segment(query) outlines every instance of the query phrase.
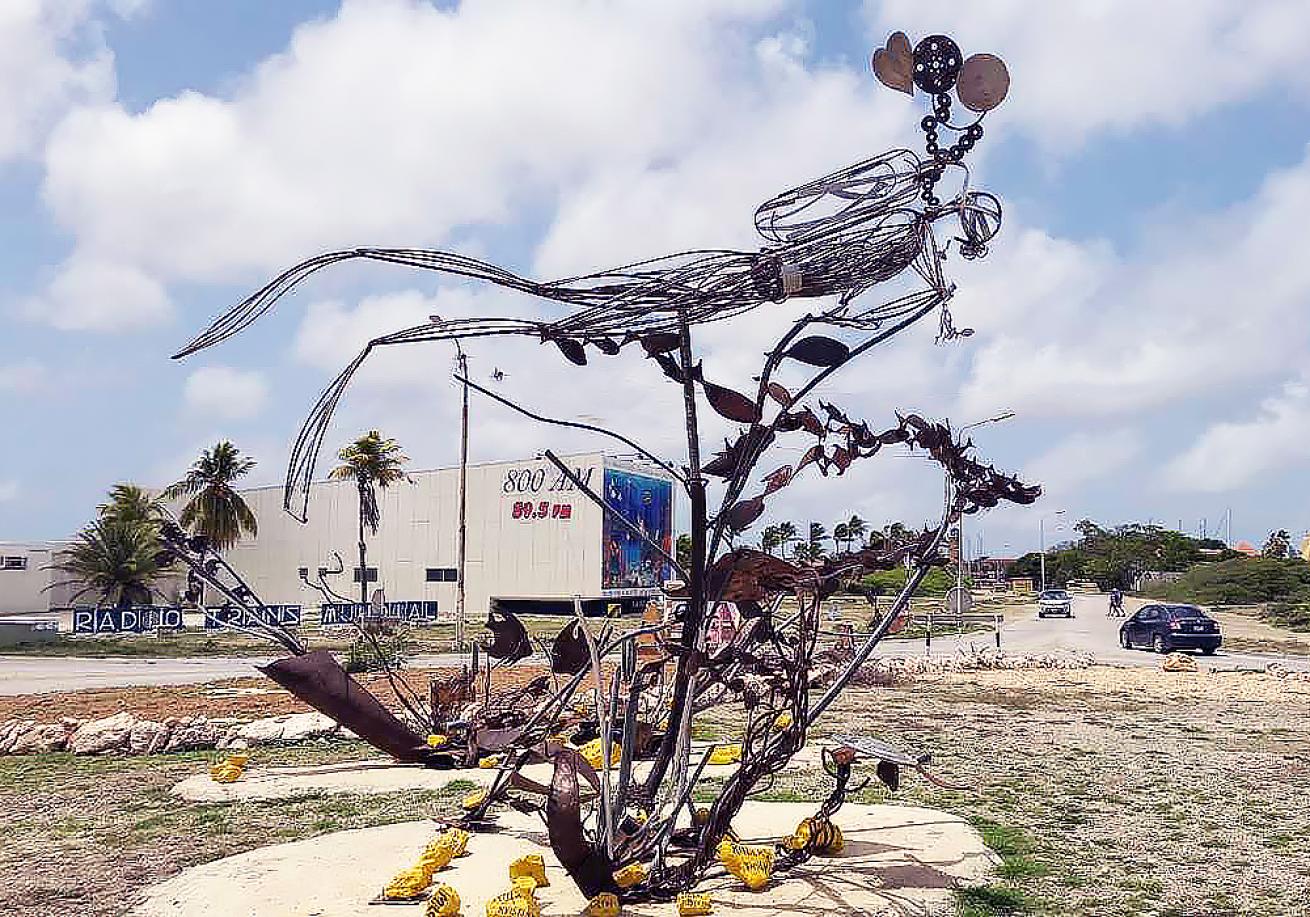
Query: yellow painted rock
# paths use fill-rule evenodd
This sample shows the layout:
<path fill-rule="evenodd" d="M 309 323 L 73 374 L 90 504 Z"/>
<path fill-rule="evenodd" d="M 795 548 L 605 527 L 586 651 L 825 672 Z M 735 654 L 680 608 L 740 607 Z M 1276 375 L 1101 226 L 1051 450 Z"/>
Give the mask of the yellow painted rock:
<path fill-rule="evenodd" d="M 613 878 L 616 884 L 623 890 L 644 881 L 647 875 L 647 868 L 640 863 L 632 863 L 613 873 Z"/>
<path fill-rule="evenodd" d="M 511 888 L 512 892 L 522 897 L 531 898 L 535 900 L 535 894 L 538 884 L 533 876 L 527 875 L 515 876 L 511 881 Z"/>
<path fill-rule="evenodd" d="M 459 896 L 455 889 L 449 885 L 443 883 L 435 886 L 424 910 L 424 917 L 456 917 L 459 913 L 461 901 Z"/>
<path fill-rule="evenodd" d="M 775 860 L 775 850 L 773 846 L 734 845 L 731 856 L 727 858 L 720 856 L 727 871 L 740 880 L 752 891 L 758 891 L 767 885 L 771 878 Z"/>
<path fill-rule="evenodd" d="M 620 912 L 620 904 L 616 895 L 609 892 L 604 892 L 597 895 L 590 900 L 582 912 L 582 917 L 616 917 Z"/>
<path fill-rule="evenodd" d="M 428 734 L 426 741 L 428 746 L 432 748 L 439 748 L 445 746 L 449 740 L 448 736 L 440 734 Z"/>
<path fill-rule="evenodd" d="M 485 789 L 478 789 L 467 794 L 462 801 L 462 807 L 467 810 L 472 810 L 477 809 L 486 799 L 489 792 Z"/>
<path fill-rule="evenodd" d="M 603 746 L 601 738 L 597 737 L 579 748 L 579 752 L 588 763 L 595 769 L 599 769 L 603 766 L 602 753 Z M 618 764 L 621 758 L 621 747 L 616 743 L 610 742 L 610 766 Z"/>
<path fill-rule="evenodd" d="M 536 887 L 548 887 L 550 884 L 545 872 L 544 861 L 542 856 L 538 854 L 531 854 L 520 857 L 509 865 L 509 876 L 511 880 L 526 876 L 533 878 Z"/>
<path fill-rule="evenodd" d="M 677 896 L 678 917 L 705 917 L 713 912 L 709 893 L 685 892 Z"/>
<path fill-rule="evenodd" d="M 478 762 L 478 767 L 484 769 L 493 769 L 499 767 L 501 760 L 501 755 L 489 755 L 482 758 Z"/>
<path fill-rule="evenodd" d="M 495 897 L 487 902 L 485 911 L 486 917 L 541 917 L 541 907 L 534 897 L 522 895 L 515 891 L 511 890 Z"/>
<path fill-rule="evenodd" d="M 791 726 L 793 722 L 792 714 L 788 711 L 784 711 L 776 717 L 773 724 L 773 728 L 777 730 L 782 730 Z"/>
<path fill-rule="evenodd" d="M 1162 665 L 1163 670 L 1167 672 L 1196 672 L 1198 669 L 1196 662 L 1191 656 L 1178 652 L 1174 652 L 1166 656 Z"/>
<path fill-rule="evenodd" d="M 723 765 L 737 763 L 741 761 L 741 747 L 740 743 L 731 743 L 716 746 L 710 755 L 709 764 L 718 765 Z"/>
<path fill-rule="evenodd" d="M 435 841 L 429 844 L 420 855 L 417 865 L 429 871 L 430 874 L 445 868 L 455 856 L 455 849 L 444 837 L 440 837 Z"/>
<path fill-rule="evenodd" d="M 471 836 L 469 832 L 455 827 L 449 827 L 439 836 L 438 840 L 449 844 L 454 851 L 454 857 L 460 857 L 467 855 L 467 847 Z"/>
<path fill-rule="evenodd" d="M 401 871 L 388 883 L 383 892 L 383 897 L 389 899 L 403 899 L 415 897 L 423 892 L 431 884 L 431 873 L 421 867 L 413 867 Z"/>

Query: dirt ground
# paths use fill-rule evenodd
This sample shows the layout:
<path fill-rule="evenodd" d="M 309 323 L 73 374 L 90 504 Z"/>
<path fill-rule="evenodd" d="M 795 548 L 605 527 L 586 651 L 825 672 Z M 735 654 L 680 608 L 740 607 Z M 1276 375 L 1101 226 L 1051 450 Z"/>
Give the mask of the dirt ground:
<path fill-rule="evenodd" d="M 971 792 L 940 789 L 909 773 L 896 793 L 867 789 L 857 802 L 898 802 L 946 809 L 972 819 L 1006 862 L 992 884 L 960 894 L 961 914 L 1214 915 L 1310 915 L 1310 732 L 1310 684 L 1241 673 L 1170 675 L 1154 670 L 1095 668 L 1086 670 L 977 672 L 850 692 L 819 725 L 819 733 L 872 734 L 933 757 L 932 770 L 947 781 L 971 784 Z M 124 913 L 143 887 L 191 865 L 269 843 L 441 813 L 464 788 L 383 796 L 317 796 L 290 802 L 187 804 L 167 795 L 172 783 L 207 766 L 210 755 L 196 754 L 142 758 L 0 757 L 0 806 L 5 812 L 6 843 L 0 846 L 0 913 L 22 917 L 67 913 L 92 916 Z M 252 766 L 348 760 L 376 754 L 357 742 L 258 750 Z M 762 796 L 769 799 L 819 801 L 829 790 L 823 773 L 799 769 L 782 774 Z M 698 734 L 732 735 L 731 725 L 698 721 Z M 144 690 L 176 701 L 201 687 Z"/>
<path fill-rule="evenodd" d="M 257 718 L 304 712 L 312 709 L 266 678 L 257 676 L 194 685 L 127 687 L 54 693 L 0 696 L 0 722 L 12 719 L 30 719 L 53 723 L 64 717 L 92 719 L 128 710 L 139 717 L 161 721 L 169 717 L 191 716 Z M 521 665 L 493 671 L 493 692 L 518 686 L 549 671 L 543 666 Z M 454 673 L 453 669 L 404 669 L 402 675 L 421 696 L 427 696 L 429 679 L 434 675 L 447 676 Z M 385 702 L 392 703 L 394 699 L 386 678 L 381 675 L 356 675 L 357 680 Z"/>

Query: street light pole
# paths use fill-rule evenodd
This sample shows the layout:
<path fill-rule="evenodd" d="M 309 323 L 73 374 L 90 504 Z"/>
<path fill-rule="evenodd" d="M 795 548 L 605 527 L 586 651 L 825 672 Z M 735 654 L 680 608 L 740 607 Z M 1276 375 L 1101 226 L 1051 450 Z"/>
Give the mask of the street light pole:
<path fill-rule="evenodd" d="M 1045 513 L 1039 517 L 1040 575 L 1040 591 L 1045 591 L 1046 587 L 1045 552 L 1044 523 Z M 1051 514 L 1056 516 L 1064 514 L 1065 510 L 1058 510 Z"/>
<path fill-rule="evenodd" d="M 956 525 L 957 565 L 957 578 L 956 593 L 957 613 L 963 613 L 963 572 L 965 561 L 965 537 L 963 528 L 964 514 L 961 513 Z M 1006 421 L 1016 415 L 1013 411 L 1006 411 L 993 417 L 965 425 L 960 428 L 959 433 L 962 434 L 967 430 L 991 423 Z M 953 489 L 953 482 L 947 475 Z"/>

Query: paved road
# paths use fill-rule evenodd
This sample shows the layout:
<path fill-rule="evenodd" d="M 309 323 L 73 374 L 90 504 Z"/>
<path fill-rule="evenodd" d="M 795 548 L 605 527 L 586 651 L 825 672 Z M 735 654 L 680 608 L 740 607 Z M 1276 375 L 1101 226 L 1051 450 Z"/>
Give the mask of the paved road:
<path fill-rule="evenodd" d="M 254 666 L 271 662 L 275 657 L 210 657 L 150 659 L 130 658 L 40 657 L 0 655 L 0 696 L 112 687 L 190 684 L 259 675 Z M 411 664 L 422 666 L 439 666 L 457 664 L 462 657 L 451 655 L 417 656 Z"/>
<path fill-rule="evenodd" d="M 272 657 L 223 657 L 168 659 L 134 659 L 0 656 L 0 695 L 8 695 L 122 686 L 185 684 L 256 675 L 254 665 L 270 661 Z M 1018 610 L 1008 615 L 1002 629 L 1002 650 L 1013 653 L 1037 653 L 1067 651 L 1092 651 L 1100 662 L 1107 664 L 1156 667 L 1161 657 L 1148 651 L 1124 650 L 1118 646 L 1118 628 L 1123 619 L 1105 617 L 1106 596 L 1075 596 L 1075 618 L 1037 618 L 1034 610 Z M 1229 653 L 1221 649 L 1214 657 L 1195 656 L 1199 666 L 1206 669 L 1261 669 L 1274 660 L 1291 669 L 1310 670 L 1310 658 L 1267 654 Z M 932 654 L 948 654 L 972 647 L 994 646 L 993 634 L 977 632 L 958 637 L 947 634 L 934 637 Z M 878 645 L 877 655 L 921 655 L 928 651 L 923 641 L 890 640 Z M 411 664 L 418 666 L 446 666 L 459 664 L 463 657 L 449 654 L 416 657 Z"/>
<path fill-rule="evenodd" d="M 1121 649 L 1118 640 L 1119 627 L 1125 618 L 1110 618 L 1105 615 L 1109 598 L 1101 595 L 1074 595 L 1074 618 L 1037 618 L 1035 607 L 1008 613 L 1002 628 L 1001 649 L 1011 653 L 1039 653 L 1069 651 L 1091 651 L 1098 661 L 1106 664 L 1155 667 L 1160 665 L 1161 657 L 1149 651 Z M 1230 653 L 1221 648 L 1214 656 L 1193 655 L 1201 668 L 1218 670 L 1251 669 L 1263 670 L 1268 663 L 1276 661 L 1290 669 L 1310 670 L 1310 657 L 1268 654 Z M 952 635 L 934 636 L 932 653 L 953 653 L 971 646 L 994 646 L 994 634 L 976 632 L 958 637 Z M 878 655 L 906 655 L 921 654 L 927 652 L 924 640 L 904 641 L 893 640 L 882 643 L 877 649 Z M 1130 601 L 1128 613 L 1132 613 L 1142 603 Z"/>

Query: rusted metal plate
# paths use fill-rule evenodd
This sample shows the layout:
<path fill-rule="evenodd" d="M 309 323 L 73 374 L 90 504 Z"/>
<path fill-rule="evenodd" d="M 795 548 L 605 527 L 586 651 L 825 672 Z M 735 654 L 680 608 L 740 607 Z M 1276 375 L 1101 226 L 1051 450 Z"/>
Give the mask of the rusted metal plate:
<path fill-rule="evenodd" d="M 1010 82 L 1008 70 L 1000 57 L 986 53 L 979 53 L 969 57 L 962 66 L 957 85 L 957 93 L 962 104 L 972 111 L 982 113 L 997 107 L 1006 97 Z"/>
<path fill-rule="evenodd" d="M 914 87 L 913 74 L 914 61 L 913 54 L 909 40 L 905 33 L 897 31 L 891 34 L 887 40 L 885 47 L 876 49 L 872 57 L 872 69 L 878 80 L 892 89 L 912 95 Z"/>

